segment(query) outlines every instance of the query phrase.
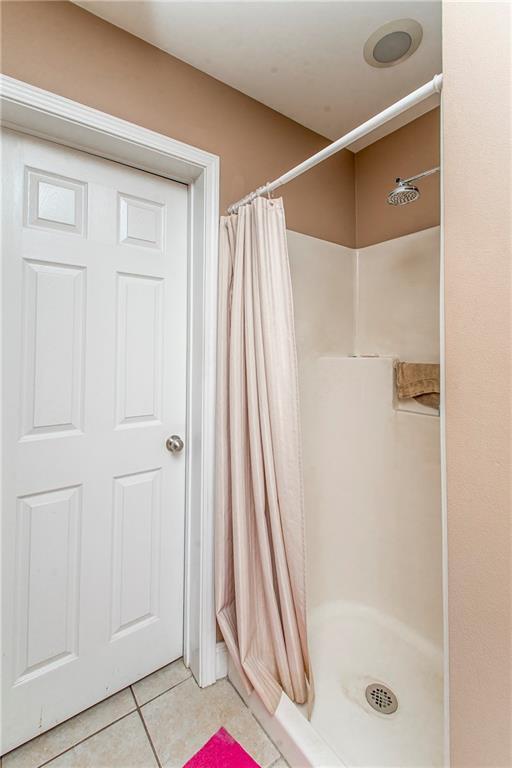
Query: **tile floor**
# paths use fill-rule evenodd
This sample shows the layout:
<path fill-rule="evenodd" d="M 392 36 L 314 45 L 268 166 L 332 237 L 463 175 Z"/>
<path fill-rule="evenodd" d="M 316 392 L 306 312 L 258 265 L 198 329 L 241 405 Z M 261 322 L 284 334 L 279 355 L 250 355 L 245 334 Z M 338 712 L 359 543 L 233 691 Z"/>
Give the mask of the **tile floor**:
<path fill-rule="evenodd" d="M 225 679 L 206 689 L 200 689 L 182 662 L 178 660 L 4 756 L 0 768 L 109 768 L 180 768 L 223 725 L 262 768 L 286 768 L 286 763 L 229 682 Z"/>

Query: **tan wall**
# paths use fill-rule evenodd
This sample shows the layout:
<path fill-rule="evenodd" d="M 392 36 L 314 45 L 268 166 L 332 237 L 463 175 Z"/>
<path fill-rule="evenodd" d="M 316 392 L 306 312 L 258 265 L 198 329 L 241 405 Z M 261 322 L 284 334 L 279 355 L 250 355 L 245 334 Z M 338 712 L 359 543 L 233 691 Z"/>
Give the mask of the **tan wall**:
<path fill-rule="evenodd" d="M 68 2 L 2 2 L 2 72 L 35 85 L 57 93 L 215 153 L 221 157 L 221 209 L 266 181 L 271 180 L 329 143 L 326 139 L 209 76 Z M 349 246 L 355 245 L 354 184 L 354 155 L 345 150 L 285 187 L 283 194 L 286 204 L 287 224 L 290 229 Z"/>
<path fill-rule="evenodd" d="M 196 69 L 68 2 L 24 2 L 2 2 L 2 72 L 218 154 L 221 158 L 221 210 L 247 192 L 272 179 L 326 145 L 329 141 Z M 354 155 L 345 150 L 283 188 L 289 229 L 345 245 L 363 247 L 439 224 L 438 177 L 421 182 L 422 196 L 416 204 L 395 210 L 386 204 L 386 196 L 397 175 L 409 175 L 439 163 L 438 110 L 434 110 Z"/>
<path fill-rule="evenodd" d="M 506 3 L 445 2 L 443 10 L 445 214 L 447 474 L 448 486 L 448 573 L 449 607 L 451 750 L 453 768 L 508 768 L 512 765 L 511 528 L 511 330 L 511 116 L 510 5 Z"/>
<path fill-rule="evenodd" d="M 415 203 L 400 207 L 390 206 L 386 201 L 388 192 L 393 188 L 396 177 L 406 178 L 433 167 L 439 165 L 439 109 L 434 109 L 355 154 L 356 180 L 356 240 L 358 247 L 363 247 L 438 225 L 440 208 L 439 189 L 439 175 L 425 178 L 418 183 L 422 195 Z"/>

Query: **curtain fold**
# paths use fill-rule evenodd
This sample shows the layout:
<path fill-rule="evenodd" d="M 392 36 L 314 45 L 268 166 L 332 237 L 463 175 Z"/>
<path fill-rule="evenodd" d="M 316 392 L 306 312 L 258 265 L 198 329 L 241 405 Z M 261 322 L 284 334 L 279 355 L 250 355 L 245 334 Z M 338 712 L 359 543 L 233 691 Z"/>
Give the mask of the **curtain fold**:
<path fill-rule="evenodd" d="M 283 201 L 259 198 L 240 208 L 238 214 L 221 218 L 220 238 L 217 409 L 216 572 L 216 601 L 217 619 L 230 654 L 249 693 L 253 686 L 270 712 L 276 711 L 282 690 L 295 702 L 307 701 L 310 677 L 306 630 L 305 545 L 297 369 L 291 285 L 287 249 Z"/>

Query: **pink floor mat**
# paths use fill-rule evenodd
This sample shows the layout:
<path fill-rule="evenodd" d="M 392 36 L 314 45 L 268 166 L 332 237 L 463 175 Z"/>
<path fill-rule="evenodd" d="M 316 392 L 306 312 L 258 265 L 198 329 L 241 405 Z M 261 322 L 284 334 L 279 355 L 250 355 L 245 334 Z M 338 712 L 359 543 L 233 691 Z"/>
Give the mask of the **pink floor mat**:
<path fill-rule="evenodd" d="M 230 734 L 222 727 L 182 768 L 261 768 Z"/>

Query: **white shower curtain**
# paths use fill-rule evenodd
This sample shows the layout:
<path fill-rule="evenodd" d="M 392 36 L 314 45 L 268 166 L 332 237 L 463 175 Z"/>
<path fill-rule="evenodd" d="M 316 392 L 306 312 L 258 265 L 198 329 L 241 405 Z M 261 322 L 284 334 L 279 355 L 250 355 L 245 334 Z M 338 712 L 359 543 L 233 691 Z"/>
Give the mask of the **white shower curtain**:
<path fill-rule="evenodd" d="M 291 285 L 287 249 L 283 201 L 260 198 L 240 208 L 237 215 L 221 218 L 219 296 L 216 550 L 216 605 L 218 622 L 229 651 L 248 691 L 254 687 L 269 711 L 275 712 L 283 689 L 294 702 L 306 702 L 309 688 L 309 664 L 306 633 L 304 521 L 298 397 L 298 384 Z"/>

